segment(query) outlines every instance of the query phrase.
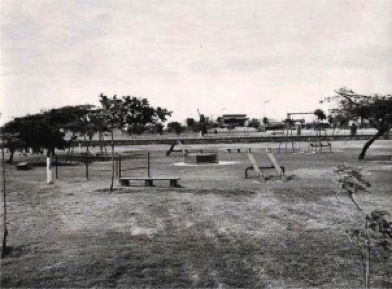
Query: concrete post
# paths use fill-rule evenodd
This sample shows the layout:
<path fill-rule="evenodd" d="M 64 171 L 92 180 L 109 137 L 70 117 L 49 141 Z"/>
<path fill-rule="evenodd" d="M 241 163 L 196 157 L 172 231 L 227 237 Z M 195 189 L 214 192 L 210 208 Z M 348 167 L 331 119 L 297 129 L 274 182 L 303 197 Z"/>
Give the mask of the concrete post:
<path fill-rule="evenodd" d="M 47 182 L 48 184 L 52 184 L 53 183 L 52 176 L 51 158 L 49 157 L 47 157 Z"/>

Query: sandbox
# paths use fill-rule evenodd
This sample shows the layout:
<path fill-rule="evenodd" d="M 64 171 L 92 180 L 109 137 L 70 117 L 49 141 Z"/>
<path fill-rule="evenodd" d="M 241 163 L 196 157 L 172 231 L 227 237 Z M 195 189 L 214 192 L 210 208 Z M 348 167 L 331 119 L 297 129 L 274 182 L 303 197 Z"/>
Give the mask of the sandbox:
<path fill-rule="evenodd" d="M 184 163 L 217 163 L 218 161 L 218 154 L 216 153 L 189 153 L 184 156 Z"/>

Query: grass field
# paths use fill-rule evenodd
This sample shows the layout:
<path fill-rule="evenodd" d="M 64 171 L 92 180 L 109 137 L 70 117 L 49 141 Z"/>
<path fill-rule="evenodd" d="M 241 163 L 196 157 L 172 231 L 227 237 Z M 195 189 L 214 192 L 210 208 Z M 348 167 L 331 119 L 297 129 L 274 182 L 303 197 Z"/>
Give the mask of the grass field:
<path fill-rule="evenodd" d="M 277 160 L 286 168 L 287 182 L 281 182 L 273 171 L 267 172 L 267 182 L 261 184 L 253 173 L 250 179 L 244 179 L 244 169 L 250 164 L 245 153 L 225 153 L 224 148 L 264 148 L 264 144 L 196 145 L 188 148 L 218 151 L 221 164 L 207 165 L 184 165 L 182 156 L 177 153 L 169 157 L 164 156 L 168 146 L 133 146 L 119 148 L 125 155 L 127 150 L 151 153 L 151 175 L 179 175 L 182 188 L 169 188 L 166 182 L 157 182 L 154 188 L 144 188 L 137 181 L 126 187 L 116 186 L 114 193 L 109 193 L 110 163 L 98 162 L 90 164 L 89 181 L 85 179 L 83 164 L 59 167 L 59 179 L 53 184 L 45 184 L 45 166 L 36 166 L 32 171 L 17 171 L 14 165 L 7 165 L 7 197 L 9 208 L 9 241 L 12 251 L 1 263 L 1 288 L 61 288 L 264 288 L 362 288 L 361 265 L 356 248 L 349 242 L 347 231 L 362 225 L 363 215 L 345 195 L 336 196 L 337 186 L 334 180 L 333 168 L 342 162 L 361 167 L 365 178 L 372 184 L 371 193 L 357 196 L 357 201 L 367 212 L 376 209 L 392 211 L 392 141 L 380 141 L 372 146 L 365 161 L 359 162 L 357 158 L 363 142 L 333 143 L 333 153 L 307 154 L 275 153 Z M 392 288 L 392 260 L 374 248 L 371 271 L 371 288 Z M 124 161 L 123 167 L 128 168 L 146 165 L 143 158 L 129 158 Z M 264 153 L 255 153 L 258 164 L 268 164 Z M 145 175 L 145 169 L 125 173 L 137 176 Z M 16 156 L 17 161 L 26 160 L 20 156 Z M 37 157 L 30 162 L 41 160 Z"/>

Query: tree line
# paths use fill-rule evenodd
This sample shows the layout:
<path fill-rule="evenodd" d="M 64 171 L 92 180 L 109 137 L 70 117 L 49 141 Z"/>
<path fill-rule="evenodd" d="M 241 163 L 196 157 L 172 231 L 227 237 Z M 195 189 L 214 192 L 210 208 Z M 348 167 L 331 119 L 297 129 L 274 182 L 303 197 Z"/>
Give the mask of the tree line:
<path fill-rule="evenodd" d="M 142 134 L 147 128 L 153 132 L 162 134 L 165 122 L 172 112 L 160 107 L 155 108 L 150 105 L 147 99 L 128 96 L 119 97 L 115 96 L 111 97 L 101 94 L 99 98 L 100 106 L 86 105 L 67 106 L 43 111 L 37 114 L 16 118 L 2 126 L 4 145 L 10 153 L 8 162 L 12 162 L 15 151 L 39 153 L 46 152 L 48 156 L 53 155 L 56 149 L 62 150 L 71 147 L 77 139 L 81 137 L 87 141 L 87 150 L 94 135 L 98 136 L 101 152 L 102 148 L 104 135 L 113 135 L 114 130 L 126 131 L 131 134 Z M 376 128 L 377 132 L 363 147 L 358 159 L 364 159 L 367 150 L 376 140 L 389 131 L 392 123 L 392 95 L 362 95 L 346 88 L 340 88 L 333 96 L 325 98 L 322 102 L 333 102 L 337 104 L 333 115 L 326 116 L 322 110 L 315 110 L 318 124 L 326 125 L 325 120 L 333 128 L 347 126 L 350 120 L 360 125 L 366 122 L 368 126 Z M 222 119 L 218 117 L 215 121 L 199 113 L 200 119 L 186 118 L 186 127 L 175 121 L 168 123 L 167 128 L 169 132 L 180 134 L 185 131 L 199 132 L 203 135 L 210 129 L 214 129 L 222 126 Z M 248 127 L 260 128 L 261 124 L 256 118 L 248 121 Z M 262 121 L 265 127 L 269 124 L 269 119 L 264 117 Z M 70 133 L 71 137 L 67 142 L 64 138 L 66 133 Z M 292 121 L 288 119 L 282 122 L 283 127 Z"/>

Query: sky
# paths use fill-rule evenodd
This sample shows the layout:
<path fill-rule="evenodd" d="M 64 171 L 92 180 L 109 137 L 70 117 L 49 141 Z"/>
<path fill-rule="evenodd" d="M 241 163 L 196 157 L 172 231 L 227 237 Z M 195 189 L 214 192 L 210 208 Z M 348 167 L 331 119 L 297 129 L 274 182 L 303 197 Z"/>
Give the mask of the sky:
<path fill-rule="evenodd" d="M 207 116 L 215 118 L 223 114 L 244 113 L 250 117 L 283 119 L 288 112 L 311 112 L 318 108 L 328 108 L 318 102 L 324 98 L 333 95 L 335 90 L 345 86 L 363 94 L 377 93 L 392 94 L 392 1 L 386 0 L 240 0 L 170 0 L 164 1 L 142 0 L 0 0 L 1 15 L 0 24 L 0 124 L 15 117 L 38 112 L 43 109 L 80 104 L 99 104 L 99 95 L 128 95 L 147 98 L 153 106 L 161 106 L 173 111 L 172 120 L 184 121 L 188 117 L 198 118 L 197 109 Z"/>

